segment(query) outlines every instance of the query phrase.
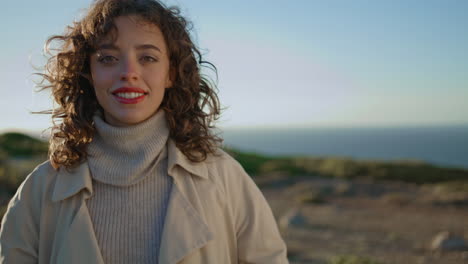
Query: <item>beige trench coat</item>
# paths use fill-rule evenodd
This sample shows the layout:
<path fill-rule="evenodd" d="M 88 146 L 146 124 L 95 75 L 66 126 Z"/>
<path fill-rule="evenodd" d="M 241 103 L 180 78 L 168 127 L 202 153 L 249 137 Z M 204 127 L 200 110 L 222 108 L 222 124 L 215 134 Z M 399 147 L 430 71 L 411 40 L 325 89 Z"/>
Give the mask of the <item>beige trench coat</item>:
<path fill-rule="evenodd" d="M 286 256 L 286 247 L 280 235 L 270 208 L 260 191 L 238 163 L 225 153 L 201 163 L 192 163 L 178 150 L 173 142 L 169 139 L 168 148 L 168 173 L 173 179 L 174 184 L 170 196 L 159 255 L 159 264 L 189 263 L 193 264 L 262 263 L 288 263 Z M 0 233 L 0 263 L 79 264 L 104 264 L 94 232 L 92 222 L 85 202 L 93 193 L 92 179 L 86 161 L 71 171 L 61 169 L 56 172 L 47 161 L 40 165 L 26 178 L 9 204 Z"/>

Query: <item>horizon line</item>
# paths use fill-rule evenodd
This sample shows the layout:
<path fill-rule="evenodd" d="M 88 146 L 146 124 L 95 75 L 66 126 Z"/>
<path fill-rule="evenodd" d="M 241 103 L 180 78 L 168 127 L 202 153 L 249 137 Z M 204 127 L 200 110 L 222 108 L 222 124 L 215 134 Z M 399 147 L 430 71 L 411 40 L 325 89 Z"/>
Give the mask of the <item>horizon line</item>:
<path fill-rule="evenodd" d="M 404 128 L 430 128 L 453 127 L 468 127 L 468 122 L 464 123 L 460 122 L 451 122 L 449 123 L 410 123 L 412 124 L 404 123 L 382 123 L 378 124 L 366 123 L 357 123 L 353 124 L 347 123 L 333 123 L 289 124 L 277 124 L 243 125 L 229 125 L 225 126 L 221 125 L 215 126 L 215 130 L 221 130 L 225 131 L 234 130 L 252 130 L 257 129 L 262 130 L 266 130 L 270 129 L 275 130 L 302 129 L 381 129 Z M 0 134 L 11 133 L 21 133 L 38 137 L 44 134 L 47 134 L 50 128 L 41 129 L 25 128 L 0 128 Z"/>

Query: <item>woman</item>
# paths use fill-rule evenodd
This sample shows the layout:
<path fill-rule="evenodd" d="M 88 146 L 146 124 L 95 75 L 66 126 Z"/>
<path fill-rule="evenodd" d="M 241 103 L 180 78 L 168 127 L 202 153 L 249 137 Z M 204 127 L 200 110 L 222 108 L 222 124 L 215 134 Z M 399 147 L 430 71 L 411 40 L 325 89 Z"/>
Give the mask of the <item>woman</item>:
<path fill-rule="evenodd" d="M 59 108 L 51 112 L 55 121 L 50 141 L 49 160 L 36 168 L 24 181 L 11 201 L 3 220 L 0 235 L 0 263 L 287 263 L 285 244 L 281 238 L 271 211 L 260 191 L 238 163 L 218 148 L 220 139 L 211 133 L 212 123 L 219 115 L 219 104 L 214 85 L 199 72 L 201 67 L 210 63 L 204 61 L 189 36 L 188 24 L 176 8 L 167 8 L 161 3 L 151 0 L 99 0 L 93 4 L 84 18 L 70 26 L 64 35 L 51 37 L 48 42 L 58 41 L 62 43 L 60 50 L 49 59 L 44 77 L 43 89 L 50 89 Z"/>

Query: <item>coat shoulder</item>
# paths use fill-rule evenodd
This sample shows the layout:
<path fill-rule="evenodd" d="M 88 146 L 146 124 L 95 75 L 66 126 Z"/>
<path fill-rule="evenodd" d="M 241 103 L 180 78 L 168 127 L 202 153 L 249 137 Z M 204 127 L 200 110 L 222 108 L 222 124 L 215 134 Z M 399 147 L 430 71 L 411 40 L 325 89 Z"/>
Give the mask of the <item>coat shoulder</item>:
<path fill-rule="evenodd" d="M 229 154 L 222 149 L 218 149 L 216 153 L 211 155 L 207 161 L 206 160 L 206 165 L 211 178 L 215 177 L 218 178 L 226 178 L 234 177 L 237 175 L 247 175 L 242 165 Z"/>
<path fill-rule="evenodd" d="M 35 168 L 24 180 L 18 188 L 16 193 L 12 200 L 13 203 L 16 200 L 21 200 L 30 201 L 34 203 L 42 200 L 44 194 L 48 192 L 49 189 L 53 187 L 55 176 L 56 178 L 57 171 L 54 169 L 49 161 L 45 161 L 37 166 Z"/>
<path fill-rule="evenodd" d="M 241 186 L 246 184 L 251 185 L 255 185 L 252 179 L 246 172 L 240 163 L 233 157 L 228 153 L 221 149 L 218 149 L 216 153 L 210 156 L 208 160 L 205 163 L 207 167 L 208 171 L 208 176 L 210 180 L 214 182 L 225 192 L 229 193 L 228 189 L 233 189 L 242 188 Z"/>
<path fill-rule="evenodd" d="M 31 182 L 35 187 L 36 188 L 45 188 L 49 186 L 53 183 L 58 171 L 53 168 L 50 162 L 51 161 L 46 161 L 35 167 L 35 168 L 26 178 L 24 182 L 26 184 L 28 183 L 26 182 Z"/>
<path fill-rule="evenodd" d="M 18 188 L 15 195 L 11 199 L 8 205 L 4 216 L 3 217 L 0 232 L 0 262 L 4 261 L 10 263 L 37 263 L 38 251 L 38 242 L 40 234 L 40 221 L 45 196 L 48 190 L 52 185 L 55 171 L 49 162 L 46 161 L 35 168 L 24 180 Z"/>

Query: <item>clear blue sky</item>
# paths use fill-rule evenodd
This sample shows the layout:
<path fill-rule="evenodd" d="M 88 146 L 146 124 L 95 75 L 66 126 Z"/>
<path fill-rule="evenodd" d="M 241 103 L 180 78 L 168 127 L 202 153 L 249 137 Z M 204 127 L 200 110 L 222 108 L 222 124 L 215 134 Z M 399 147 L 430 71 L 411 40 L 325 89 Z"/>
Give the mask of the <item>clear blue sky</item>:
<path fill-rule="evenodd" d="M 208 59 L 218 67 L 220 98 L 226 109 L 219 125 L 223 127 L 242 126 L 371 126 L 415 125 L 438 125 L 468 123 L 468 1 L 460 0 L 389 0 L 320 0 L 270 1 L 263 0 L 215 1 L 172 0 L 165 3 L 179 5 L 184 13 L 194 22 L 196 38 Z M 2 97 L 0 107 L 0 129 L 42 130 L 50 126 L 48 117 L 31 116 L 28 111 L 41 110 L 50 106 L 48 95 L 34 94 L 31 75 L 34 71 L 30 63 L 40 66 L 43 62 L 41 51 L 44 42 L 48 36 L 59 33 L 80 14 L 80 10 L 87 7 L 91 1 L 87 0 L 64 1 L 54 0 L 37 1 L 6 1 L 0 11 L 0 31 L 2 35 L 0 72 Z"/>

